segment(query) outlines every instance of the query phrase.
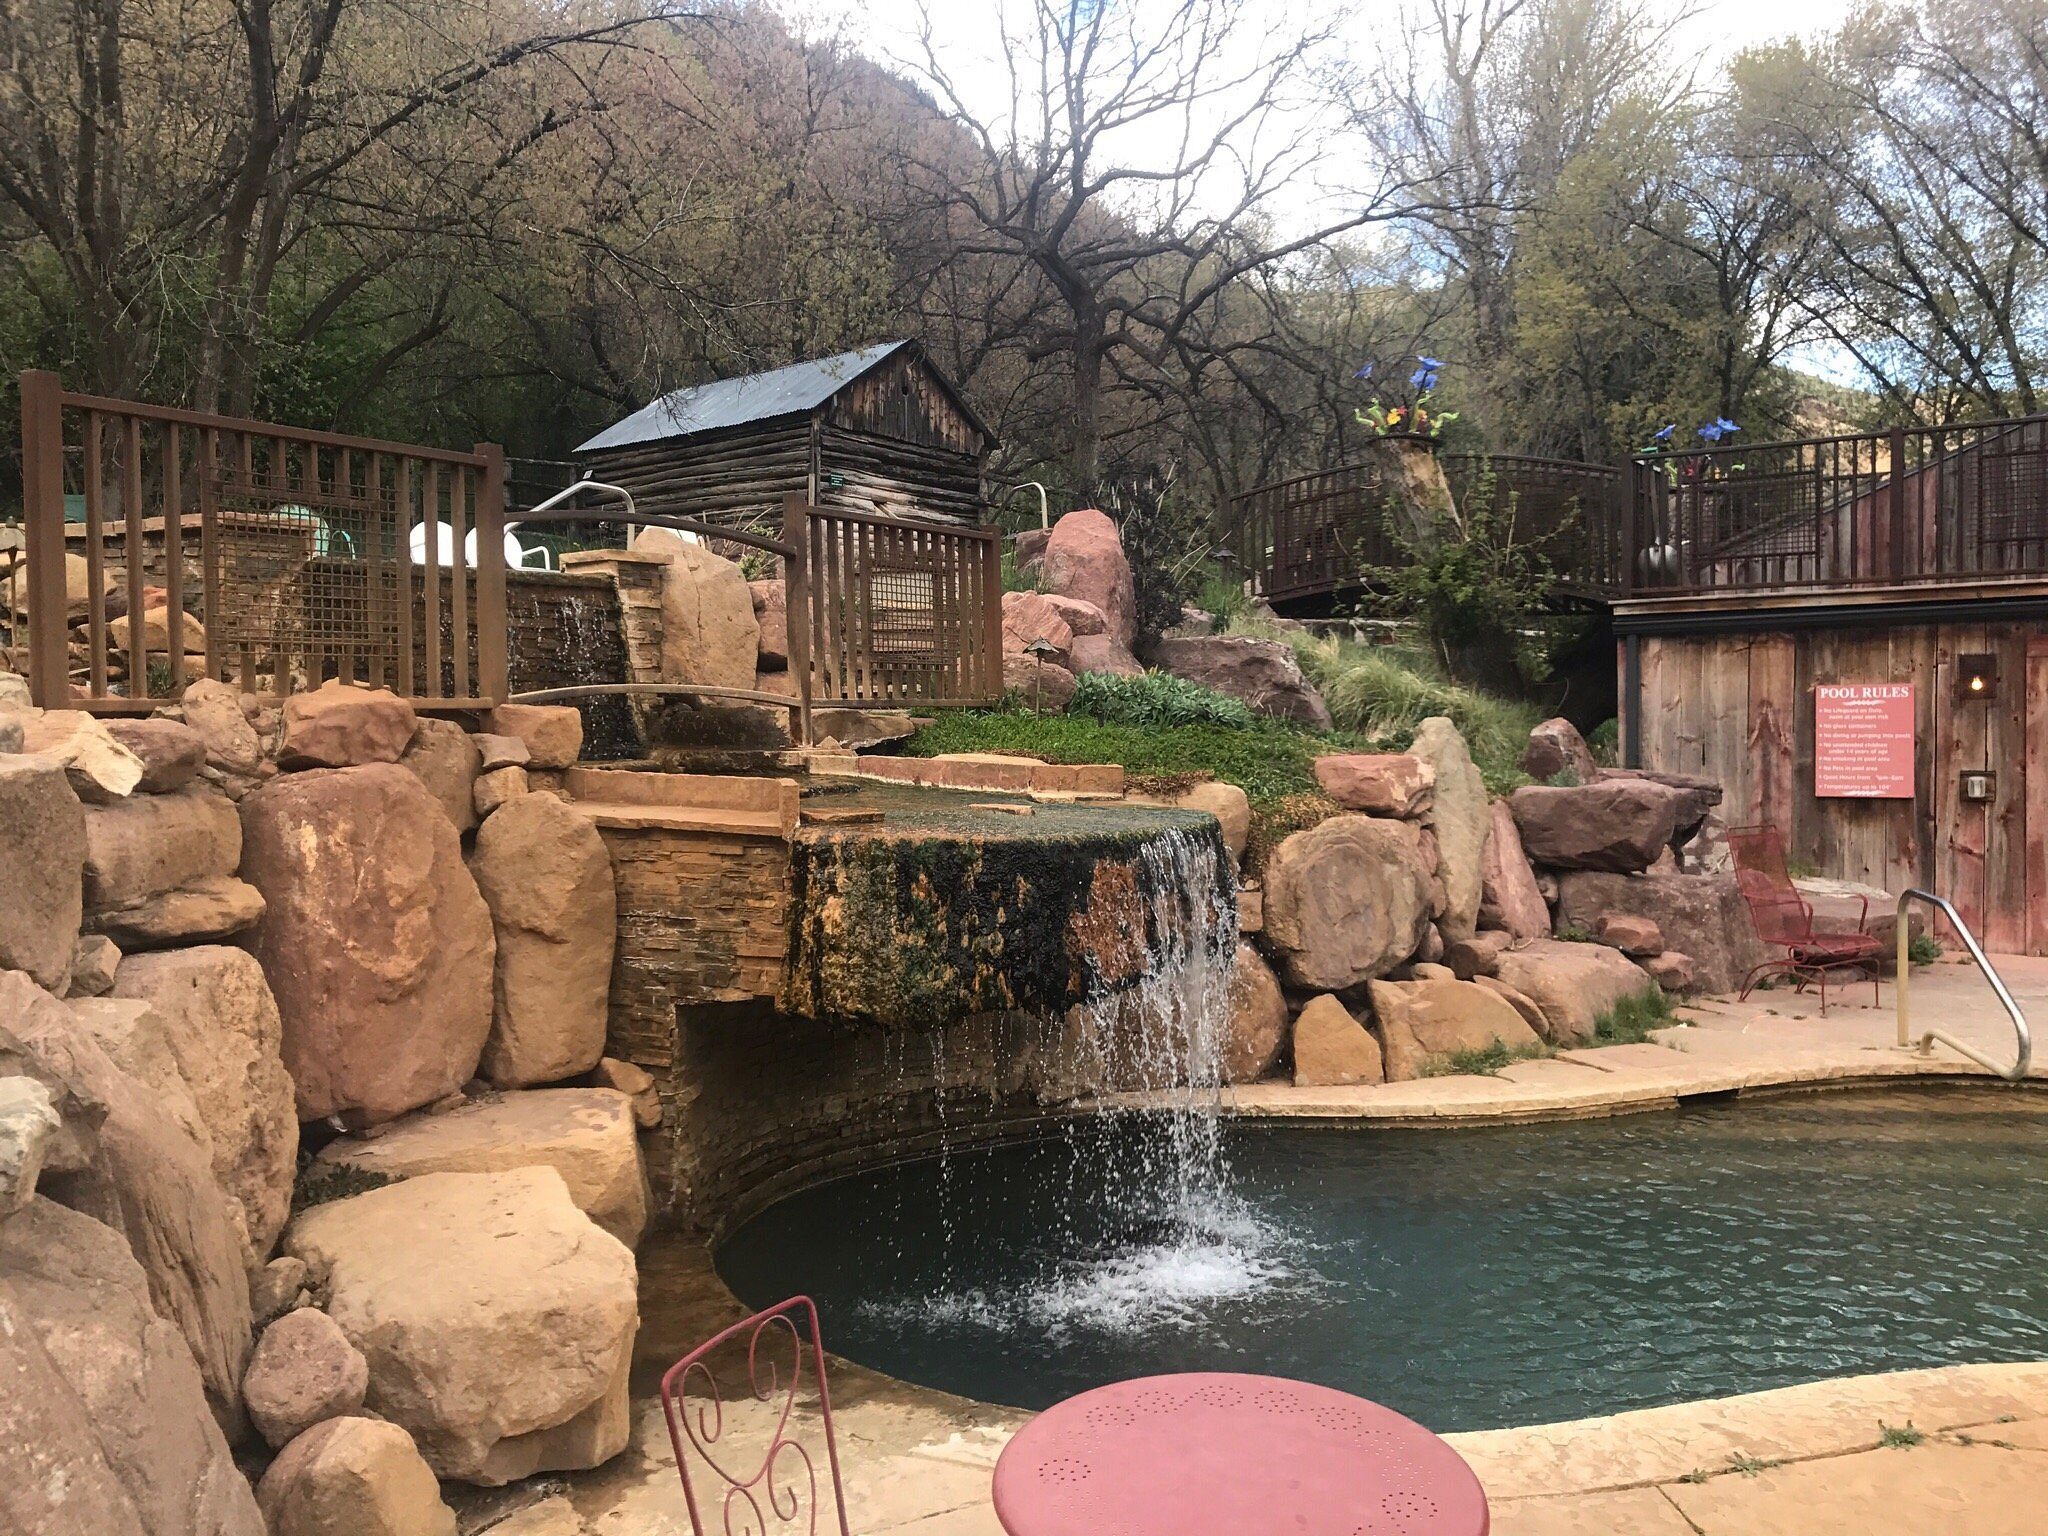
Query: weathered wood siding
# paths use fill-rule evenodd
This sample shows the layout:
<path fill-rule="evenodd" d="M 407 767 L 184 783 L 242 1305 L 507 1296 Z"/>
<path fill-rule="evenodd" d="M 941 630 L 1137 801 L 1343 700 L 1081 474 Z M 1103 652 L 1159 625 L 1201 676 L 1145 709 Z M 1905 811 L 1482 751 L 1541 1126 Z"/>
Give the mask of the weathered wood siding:
<path fill-rule="evenodd" d="M 1761 822 L 1785 831 L 1791 858 L 1828 876 L 1861 881 L 1895 892 L 1913 884 L 1947 895 L 1993 951 L 2048 954 L 2048 623 L 1965 624 L 1642 638 L 1639 704 L 1643 766 L 1712 777 L 1726 786 L 1725 816 L 1730 825 Z M 1816 799 L 1813 688 L 1820 683 L 1914 682 L 1917 734 L 1914 800 Z M 1954 694 L 1957 657 L 1976 652 L 1997 656 L 1998 690 L 1990 703 L 1960 703 Z M 1963 770 L 1986 769 L 1996 775 L 1993 800 L 1974 804 L 1959 797 Z"/>

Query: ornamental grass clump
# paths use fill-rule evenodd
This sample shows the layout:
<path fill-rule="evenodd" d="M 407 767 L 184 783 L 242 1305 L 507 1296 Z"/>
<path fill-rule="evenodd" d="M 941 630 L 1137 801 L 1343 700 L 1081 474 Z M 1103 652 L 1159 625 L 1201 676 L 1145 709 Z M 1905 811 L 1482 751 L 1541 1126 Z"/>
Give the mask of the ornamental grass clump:
<path fill-rule="evenodd" d="M 1151 729 L 1164 729 L 1195 725 L 1214 725 L 1250 730 L 1258 723 L 1248 706 L 1239 699 L 1170 674 L 1151 672 L 1132 677 L 1100 673 L 1082 673 L 1068 707 L 1068 714 L 1088 716 L 1101 722 Z"/>

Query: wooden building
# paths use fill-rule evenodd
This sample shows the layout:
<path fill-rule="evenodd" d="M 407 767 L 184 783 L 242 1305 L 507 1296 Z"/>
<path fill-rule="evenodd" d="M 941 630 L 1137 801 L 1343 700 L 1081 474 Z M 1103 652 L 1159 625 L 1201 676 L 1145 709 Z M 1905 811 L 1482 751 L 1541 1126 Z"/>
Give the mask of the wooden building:
<path fill-rule="evenodd" d="M 953 385 L 934 367 L 916 341 L 896 341 L 752 375 L 675 390 L 592 437 L 575 450 L 583 474 L 627 488 L 641 511 L 723 522 L 779 525 L 784 496 L 798 493 L 815 507 L 977 524 L 986 510 L 985 468 L 996 440 Z"/>
<path fill-rule="evenodd" d="M 2048 955 L 2048 417 L 1953 428 L 1766 444 L 1639 464 L 1630 516 L 1628 580 L 1612 609 L 1620 651 L 1623 756 L 1633 766 L 1706 775 L 1726 786 L 1725 819 L 1781 828 L 1793 861 L 1814 873 L 1898 891 L 1913 885 L 1949 897 L 1990 950 Z"/>

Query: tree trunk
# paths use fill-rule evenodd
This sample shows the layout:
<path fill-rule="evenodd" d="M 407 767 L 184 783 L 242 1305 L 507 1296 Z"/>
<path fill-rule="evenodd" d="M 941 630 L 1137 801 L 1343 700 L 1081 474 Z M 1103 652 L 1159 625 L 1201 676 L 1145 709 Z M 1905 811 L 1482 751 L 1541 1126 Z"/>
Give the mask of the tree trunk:
<path fill-rule="evenodd" d="M 1379 439 L 1377 454 L 1398 531 L 1407 541 L 1425 548 L 1434 544 L 1457 515 L 1450 487 L 1433 447 L 1419 438 L 1395 436 Z"/>
<path fill-rule="evenodd" d="M 1077 309 L 1073 353 L 1072 407 L 1074 419 L 1071 465 L 1076 493 L 1089 500 L 1094 500 L 1100 468 L 1101 428 L 1100 412 L 1103 345 L 1101 318 L 1088 309 Z"/>

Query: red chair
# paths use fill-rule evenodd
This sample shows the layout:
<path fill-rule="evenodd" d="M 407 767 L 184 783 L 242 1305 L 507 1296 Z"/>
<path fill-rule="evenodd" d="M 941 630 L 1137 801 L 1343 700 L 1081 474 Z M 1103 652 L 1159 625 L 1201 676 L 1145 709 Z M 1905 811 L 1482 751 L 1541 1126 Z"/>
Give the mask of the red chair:
<path fill-rule="evenodd" d="M 1869 965 L 1875 1003 L 1882 1001 L 1875 962 L 1884 950 L 1883 940 L 1867 931 L 1868 897 L 1863 897 L 1857 928 L 1853 933 L 1815 931 L 1812 908 L 1799 893 L 1790 876 L 1782 839 L 1775 827 L 1755 826 L 1728 829 L 1727 840 L 1736 868 L 1737 882 L 1762 943 L 1781 952 L 1748 972 L 1740 995 L 1743 1000 L 1765 977 L 1788 974 L 1797 977 L 1800 992 L 1810 980 L 1818 985 L 1823 1017 L 1827 1011 L 1829 971 Z"/>
<path fill-rule="evenodd" d="M 791 1431 L 807 1355 L 816 1373 L 817 1401 L 837 1535 L 849 1536 L 817 1311 L 809 1297 L 797 1296 L 731 1326 L 681 1359 L 663 1375 L 660 1396 L 695 1536 L 765 1536 L 771 1532 L 801 1532 L 808 1536 L 834 1528 L 820 1521 L 821 1469 Z M 729 1345 L 727 1373 L 754 1402 L 769 1405 L 772 1425 L 758 1459 L 735 1459 L 730 1447 L 721 1443 L 727 1431 L 726 1404 L 714 1355 Z M 708 1525 L 700 1512 L 692 1456 L 711 1472 L 707 1495 L 719 1488 L 716 1525 Z"/>

